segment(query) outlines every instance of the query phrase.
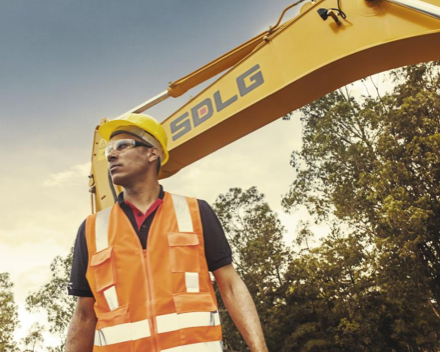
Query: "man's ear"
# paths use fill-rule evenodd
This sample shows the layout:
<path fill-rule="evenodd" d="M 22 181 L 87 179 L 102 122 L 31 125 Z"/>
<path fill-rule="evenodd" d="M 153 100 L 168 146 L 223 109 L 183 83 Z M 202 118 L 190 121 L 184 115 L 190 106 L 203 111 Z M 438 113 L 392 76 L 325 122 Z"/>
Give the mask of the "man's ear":
<path fill-rule="evenodd" d="M 160 154 L 158 149 L 156 148 L 151 148 L 150 150 L 150 154 L 149 158 L 148 158 L 150 162 L 154 162 L 156 160 L 160 158 Z"/>

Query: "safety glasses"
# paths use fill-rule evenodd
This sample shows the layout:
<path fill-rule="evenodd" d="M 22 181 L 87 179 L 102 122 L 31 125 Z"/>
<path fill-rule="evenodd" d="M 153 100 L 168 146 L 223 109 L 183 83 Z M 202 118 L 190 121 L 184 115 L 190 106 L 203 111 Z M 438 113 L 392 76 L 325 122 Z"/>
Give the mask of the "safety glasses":
<path fill-rule="evenodd" d="M 108 156 L 111 152 L 113 150 L 117 153 L 121 153 L 129 149 L 141 146 L 144 147 L 153 148 L 153 146 L 149 144 L 137 141 L 138 140 L 130 139 L 123 139 L 115 141 L 107 146 L 105 152 L 105 156 L 108 157 Z"/>

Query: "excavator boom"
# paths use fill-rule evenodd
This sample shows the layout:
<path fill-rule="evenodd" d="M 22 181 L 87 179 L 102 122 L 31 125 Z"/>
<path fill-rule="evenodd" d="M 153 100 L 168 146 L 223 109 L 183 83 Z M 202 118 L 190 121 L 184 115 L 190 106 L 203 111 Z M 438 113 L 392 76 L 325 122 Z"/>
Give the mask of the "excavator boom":
<path fill-rule="evenodd" d="M 219 71 L 232 67 L 222 76 L 170 116 L 162 123 L 169 136 L 170 161 L 162 168 L 161 178 L 169 177 L 188 165 L 269 123 L 344 85 L 375 73 L 406 65 L 440 59 L 440 0 L 419 1 L 415 0 L 320 0 L 304 4 L 298 16 L 276 28 L 258 36 L 199 70 L 170 85 L 166 95 L 177 96 Z M 95 193 L 95 208 L 100 210 L 113 204 L 116 192 L 108 178 L 107 163 L 103 155 L 105 143 L 95 132 L 95 145 L 93 155 L 91 188 Z"/>

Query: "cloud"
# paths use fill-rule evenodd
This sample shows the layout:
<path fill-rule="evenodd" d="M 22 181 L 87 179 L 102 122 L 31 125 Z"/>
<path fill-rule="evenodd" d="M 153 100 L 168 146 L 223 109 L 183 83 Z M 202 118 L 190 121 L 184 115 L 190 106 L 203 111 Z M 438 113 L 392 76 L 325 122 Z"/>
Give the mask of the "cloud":
<path fill-rule="evenodd" d="M 90 196 L 88 192 L 88 180 L 87 176 L 90 169 L 90 163 L 77 163 L 66 167 L 66 159 L 49 152 L 39 151 L 29 155 L 26 161 L 17 160 L 17 156 L 11 156 L 5 162 L 9 167 L 2 172 L 2 181 L 0 185 L 0 192 L 4 200 L 0 214 L 0 249 L 2 253 L 6 245 L 15 255 L 17 266 L 21 267 L 22 260 L 26 262 L 25 258 L 21 259 L 23 251 L 29 248 L 38 248 L 40 258 L 43 263 L 46 255 L 51 260 L 55 253 L 54 248 L 62 249 L 66 253 L 75 239 L 78 227 L 90 212 Z M 0 264 L 0 270 L 8 264 L 2 260 Z M 14 261 L 14 254 L 10 259 Z"/>
<path fill-rule="evenodd" d="M 278 120 L 223 148 L 189 166 L 170 178 L 160 181 L 168 191 L 204 199 L 212 203 L 220 193 L 227 192 L 229 188 L 234 187 L 248 188 L 255 185 L 260 192 L 264 193 L 272 208 L 280 208 L 281 196 L 288 191 L 288 188 L 294 177 L 294 170 L 289 164 L 291 152 L 301 147 L 301 124 L 297 113 L 292 116 L 291 121 Z"/>
<path fill-rule="evenodd" d="M 42 243 L 31 246 L 23 246 L 18 250 L 12 246 L 3 243 L 0 249 L 0 254 L 2 259 L 2 263 L 0 272 L 8 272 L 11 276 L 11 280 L 14 284 L 14 294 L 17 302 L 23 302 L 29 293 L 37 290 L 50 279 L 50 264 L 55 256 L 61 254 L 61 249 L 57 246 L 49 245 Z M 67 256 L 68 252 L 62 254 Z"/>
<path fill-rule="evenodd" d="M 88 163 L 76 165 L 71 167 L 65 171 L 53 173 L 49 175 L 47 180 L 43 184 L 44 186 L 51 187 L 63 187 L 69 185 L 83 183 L 85 178 L 87 178 L 90 173 L 91 168 L 91 164 L 89 161 Z"/>

